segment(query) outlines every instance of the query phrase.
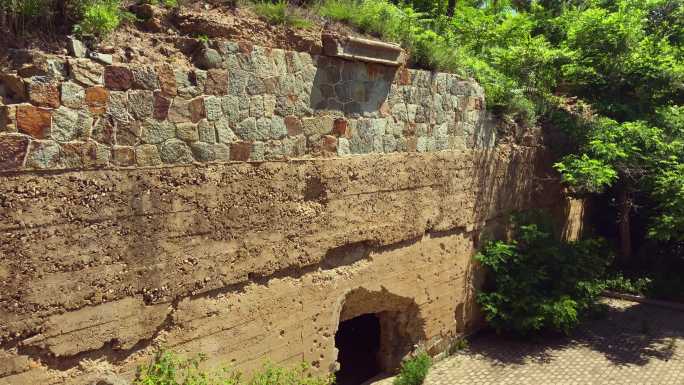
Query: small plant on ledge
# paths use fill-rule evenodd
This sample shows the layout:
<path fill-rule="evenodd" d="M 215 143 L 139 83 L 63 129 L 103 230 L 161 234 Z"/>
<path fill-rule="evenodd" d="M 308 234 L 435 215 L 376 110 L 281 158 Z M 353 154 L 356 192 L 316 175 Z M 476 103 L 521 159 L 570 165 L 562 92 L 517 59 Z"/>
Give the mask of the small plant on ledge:
<path fill-rule="evenodd" d="M 403 362 L 398 376 L 394 379 L 394 385 L 419 385 L 423 383 L 428 373 L 429 369 L 432 365 L 432 358 L 425 352 L 420 352 L 418 354 Z"/>

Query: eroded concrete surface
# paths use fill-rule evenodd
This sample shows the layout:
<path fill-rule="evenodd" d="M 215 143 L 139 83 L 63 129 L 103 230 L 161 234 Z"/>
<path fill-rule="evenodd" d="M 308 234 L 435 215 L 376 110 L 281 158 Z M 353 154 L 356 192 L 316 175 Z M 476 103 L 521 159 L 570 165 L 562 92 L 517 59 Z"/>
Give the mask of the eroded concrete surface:
<path fill-rule="evenodd" d="M 340 318 L 360 312 L 417 309 L 406 322 L 418 326 L 418 335 L 433 353 L 444 349 L 451 339 L 475 328 L 480 320 L 472 298 L 481 276 L 470 258 L 482 240 L 501 231 L 510 212 L 536 207 L 554 211 L 560 219 L 577 210 L 561 198 L 544 153 L 540 148 L 502 146 L 488 150 L 447 151 L 427 154 L 372 155 L 331 159 L 192 165 L 142 169 L 15 173 L 2 175 L 0 199 L 0 384 L 90 384 L 107 372 L 131 379 L 137 364 L 148 359 L 155 346 L 163 345 L 180 352 L 206 352 L 211 364 L 228 363 L 249 371 L 267 359 L 281 363 L 309 362 L 322 371 L 334 370 L 337 354 L 333 340 Z M 343 310 L 348 293 L 361 289 L 371 294 L 368 301 L 356 300 Z"/>

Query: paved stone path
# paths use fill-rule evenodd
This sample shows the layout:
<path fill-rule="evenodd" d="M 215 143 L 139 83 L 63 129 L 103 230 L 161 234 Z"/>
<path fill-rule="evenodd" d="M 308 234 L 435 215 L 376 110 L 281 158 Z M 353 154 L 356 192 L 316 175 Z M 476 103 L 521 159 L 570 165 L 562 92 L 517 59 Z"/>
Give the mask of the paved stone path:
<path fill-rule="evenodd" d="M 424 385 L 572 385 L 604 384 L 635 385 L 684 385 L 684 312 L 619 300 L 605 300 L 612 307 L 607 318 L 587 323 L 570 337 L 548 337 L 537 342 L 507 339 L 493 334 L 482 334 L 471 338 L 470 348 L 435 364 Z M 375 384 L 391 385 L 391 378 Z"/>

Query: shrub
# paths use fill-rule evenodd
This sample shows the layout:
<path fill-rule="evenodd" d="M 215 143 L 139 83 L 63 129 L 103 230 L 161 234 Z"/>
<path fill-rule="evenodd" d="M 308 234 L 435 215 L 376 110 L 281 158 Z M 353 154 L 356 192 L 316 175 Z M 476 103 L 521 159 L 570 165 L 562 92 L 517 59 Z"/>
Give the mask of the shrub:
<path fill-rule="evenodd" d="M 523 335 L 544 330 L 555 330 L 567 333 L 577 326 L 582 316 L 591 314 L 596 307 L 596 301 L 603 289 L 599 280 L 611 260 L 603 240 L 593 239 L 571 242 L 560 242 L 554 238 L 551 231 L 543 225 L 529 224 L 516 226 L 514 241 L 508 242 L 498 241 L 490 242 L 474 258 L 489 269 L 491 282 L 477 297 L 477 302 L 481 305 L 488 323 L 499 332 L 505 331 Z"/>
<path fill-rule="evenodd" d="M 332 376 L 315 377 L 307 373 L 309 366 L 305 363 L 293 368 L 284 368 L 267 363 L 248 380 L 244 380 L 240 372 L 227 368 L 222 368 L 215 370 L 202 370 L 199 365 L 206 360 L 206 355 L 200 354 L 191 358 L 182 358 L 169 351 L 158 351 L 148 364 L 138 367 L 138 372 L 133 385 L 331 385 L 335 382 Z"/>
<path fill-rule="evenodd" d="M 283 25 L 287 25 L 296 28 L 307 28 L 313 25 L 311 22 L 295 14 L 294 11 L 285 0 L 278 0 L 277 2 L 263 1 L 257 3 L 252 6 L 255 13 L 268 22 L 272 24 Z"/>
<path fill-rule="evenodd" d="M 399 373 L 394 381 L 394 385 L 419 385 L 423 383 L 432 364 L 432 358 L 425 352 L 420 352 L 419 354 L 403 362 Z"/>
<path fill-rule="evenodd" d="M 86 36 L 91 36 L 99 38 L 103 37 L 114 31 L 121 23 L 125 19 L 129 17 L 126 13 L 121 10 L 121 5 L 120 0 L 95 0 L 84 7 L 81 21 L 74 26 L 74 31 L 77 35 Z"/>
<path fill-rule="evenodd" d="M 470 345 L 469 344 L 468 340 L 464 338 L 460 338 L 450 345 L 448 351 L 448 355 L 452 355 L 460 351 L 463 351 L 468 349 Z"/>
<path fill-rule="evenodd" d="M 643 295 L 647 293 L 650 288 L 652 283 L 652 279 L 645 277 L 634 279 L 626 278 L 621 274 L 617 274 L 609 278 L 604 280 L 605 289 L 617 292 L 638 295 Z"/>
<path fill-rule="evenodd" d="M 173 8 L 180 6 L 179 1 L 180 0 L 141 0 L 140 3 L 143 4 L 163 5 L 164 7 Z"/>
<path fill-rule="evenodd" d="M 245 384 L 250 385 L 330 385 L 334 383 L 334 376 L 320 377 L 311 376 L 306 373 L 310 366 L 305 363 L 293 368 L 284 368 L 268 363 L 252 377 L 250 381 Z"/>

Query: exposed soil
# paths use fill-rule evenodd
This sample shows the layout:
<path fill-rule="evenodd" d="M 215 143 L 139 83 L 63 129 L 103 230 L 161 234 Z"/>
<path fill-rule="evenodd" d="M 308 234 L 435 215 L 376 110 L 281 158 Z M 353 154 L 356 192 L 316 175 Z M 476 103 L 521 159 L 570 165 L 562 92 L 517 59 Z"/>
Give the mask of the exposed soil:
<path fill-rule="evenodd" d="M 365 36 L 346 25 L 339 23 L 332 23 L 310 11 L 302 8 L 296 8 L 296 12 L 311 22 L 311 26 L 304 28 L 294 28 L 284 25 L 276 25 L 270 24 L 258 16 L 248 6 L 236 7 L 225 5 L 221 0 L 192 2 L 178 9 L 169 9 L 159 6 L 128 6 L 129 10 L 138 16 L 139 21 L 124 24 L 116 31 L 99 42 L 86 42 L 92 49 L 113 55 L 114 63 L 153 64 L 165 62 L 178 66 L 190 66 L 189 57 L 199 38 L 224 39 L 239 42 L 246 42 L 261 46 L 306 52 L 317 54 L 321 52 L 321 32 L 328 27 L 341 34 L 359 36 Z M 29 49 L 56 55 L 67 55 L 66 41 L 70 26 L 62 25 L 50 33 L 28 30 L 20 36 L 4 30 L 0 39 L 0 69 L 8 68 L 10 55 L 13 49 Z"/>

